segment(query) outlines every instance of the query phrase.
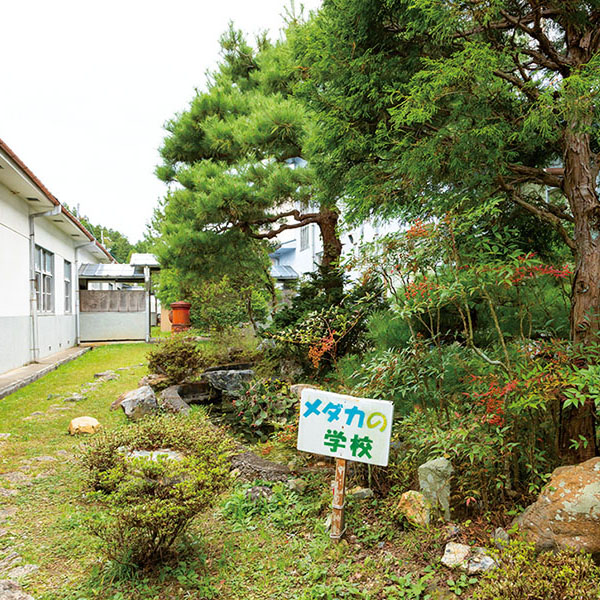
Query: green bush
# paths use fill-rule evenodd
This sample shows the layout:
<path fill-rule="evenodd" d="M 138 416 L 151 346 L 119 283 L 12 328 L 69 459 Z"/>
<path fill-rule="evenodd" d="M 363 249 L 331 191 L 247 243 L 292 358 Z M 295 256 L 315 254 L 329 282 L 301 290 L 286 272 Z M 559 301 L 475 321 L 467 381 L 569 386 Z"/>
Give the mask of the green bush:
<path fill-rule="evenodd" d="M 181 383 L 198 375 L 205 362 L 202 354 L 198 347 L 198 342 L 192 337 L 184 333 L 178 333 L 155 344 L 147 355 L 149 372 L 165 375 L 171 384 Z"/>
<path fill-rule="evenodd" d="M 165 560 L 172 554 L 175 545 L 196 515 L 211 504 L 228 479 L 228 460 L 229 444 L 222 430 L 215 428 L 203 417 L 193 416 L 187 417 L 162 416 L 145 419 L 135 424 L 100 433 L 92 439 L 83 457 L 92 498 L 99 503 L 100 511 L 90 522 L 90 530 L 101 539 L 101 550 L 109 559 L 122 564 L 151 565 Z M 160 455 L 154 459 L 128 456 L 128 451 L 168 449 L 177 451 L 183 456 L 178 460 Z"/>
<path fill-rule="evenodd" d="M 257 437 L 263 439 L 276 428 L 284 426 L 295 414 L 295 410 L 298 403 L 297 397 L 291 393 L 289 386 L 286 382 L 272 378 L 254 380 L 247 387 L 243 395 L 233 400 L 236 416 L 235 425 L 250 437 Z"/>
<path fill-rule="evenodd" d="M 501 562 L 500 567 L 486 575 L 473 597 L 478 600 L 595 600 L 599 598 L 600 570 L 589 555 L 573 551 L 563 551 L 556 553 L 544 553 L 537 556 L 532 545 L 513 541 L 500 556 Z"/>

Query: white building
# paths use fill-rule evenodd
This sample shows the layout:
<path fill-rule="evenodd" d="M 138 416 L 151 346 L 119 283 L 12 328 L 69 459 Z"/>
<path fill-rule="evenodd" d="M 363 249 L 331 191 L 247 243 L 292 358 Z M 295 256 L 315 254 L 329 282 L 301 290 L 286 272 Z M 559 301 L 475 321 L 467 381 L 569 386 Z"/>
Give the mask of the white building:
<path fill-rule="evenodd" d="M 311 223 L 300 228 L 285 230 L 277 236 L 278 247 L 269 255 L 273 264 L 271 270 L 271 275 L 282 288 L 287 282 L 302 279 L 305 275 L 316 271 L 322 258 L 323 244 L 318 225 Z M 403 229 L 403 223 L 399 220 L 394 220 L 379 224 L 368 221 L 358 227 L 350 229 L 345 227 L 340 218 L 340 239 L 342 243 L 342 259 L 352 255 L 364 243 L 372 242 L 378 237 Z M 352 279 L 358 278 L 361 274 L 352 272 L 348 274 Z"/>
<path fill-rule="evenodd" d="M 0 373 L 22 366 L 74 346 L 78 343 L 78 313 L 77 298 L 79 265 L 83 263 L 106 263 L 115 261 L 86 229 L 46 188 L 41 182 L 0 138 Z"/>

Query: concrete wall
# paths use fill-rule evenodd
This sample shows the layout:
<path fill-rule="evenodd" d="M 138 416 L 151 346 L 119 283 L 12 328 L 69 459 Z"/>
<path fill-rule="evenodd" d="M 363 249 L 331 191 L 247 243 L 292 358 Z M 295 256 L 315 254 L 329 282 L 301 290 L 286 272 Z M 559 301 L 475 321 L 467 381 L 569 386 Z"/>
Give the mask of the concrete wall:
<path fill-rule="evenodd" d="M 29 298 L 29 209 L 25 202 L 0 182 L 0 373 L 25 365 L 32 360 L 30 303 Z M 38 346 L 40 359 L 76 345 L 75 294 L 77 289 L 77 275 L 75 269 L 75 243 L 67 234 L 58 228 L 47 217 L 35 218 L 35 243 L 54 254 L 54 310 L 50 313 L 38 313 Z M 65 306 L 64 260 L 70 261 L 72 268 L 71 305 Z M 79 250 L 79 262 L 97 263 L 98 259 L 85 250 Z"/>
<path fill-rule="evenodd" d="M 101 341 L 134 340 L 145 340 L 146 332 L 146 312 L 140 312 L 136 313 L 128 312 L 86 312 L 80 314 L 80 330 L 82 342 Z"/>

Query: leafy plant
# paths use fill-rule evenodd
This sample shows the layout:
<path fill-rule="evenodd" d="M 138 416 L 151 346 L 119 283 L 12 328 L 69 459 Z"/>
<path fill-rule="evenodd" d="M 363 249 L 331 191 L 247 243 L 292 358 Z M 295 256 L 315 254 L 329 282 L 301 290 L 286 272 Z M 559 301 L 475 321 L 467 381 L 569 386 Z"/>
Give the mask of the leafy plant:
<path fill-rule="evenodd" d="M 263 439 L 276 428 L 283 428 L 294 415 L 298 404 L 298 398 L 290 392 L 289 384 L 281 380 L 272 378 L 254 380 L 246 388 L 242 395 L 232 400 L 236 416 L 234 423 L 236 427 L 242 430 L 249 437 L 258 437 Z"/>
<path fill-rule="evenodd" d="M 89 494 L 102 508 L 89 523 L 90 530 L 101 540 L 101 549 L 109 559 L 123 564 L 150 565 L 167 559 L 195 516 L 213 502 L 218 491 L 224 487 L 228 475 L 227 462 L 228 443 L 222 431 L 216 429 L 203 417 L 176 418 L 169 415 L 143 420 L 133 425 L 101 433 L 91 441 L 83 457 L 83 464 L 87 468 L 88 482 L 93 491 Z M 164 448 L 180 452 L 181 456 L 173 457 L 159 454 L 154 457 L 135 457 L 129 454 L 131 450 L 156 450 Z"/>
<path fill-rule="evenodd" d="M 169 383 L 181 383 L 194 377 L 198 374 L 204 362 L 196 339 L 185 333 L 177 333 L 161 341 L 153 347 L 147 355 L 149 372 L 167 376 Z"/>
<path fill-rule="evenodd" d="M 477 583 L 478 579 L 474 577 L 469 577 L 463 573 L 457 578 L 449 578 L 446 582 L 449 588 L 455 595 L 460 596 L 469 586 Z"/>
<path fill-rule="evenodd" d="M 600 570 L 589 555 L 571 550 L 564 550 L 556 553 L 548 552 L 537 555 L 533 545 L 521 542 L 513 541 L 500 553 L 500 566 L 482 578 L 480 589 L 476 590 L 473 597 L 477 600 L 521 600 L 525 598 L 533 600 L 597 600 L 600 581 Z"/>

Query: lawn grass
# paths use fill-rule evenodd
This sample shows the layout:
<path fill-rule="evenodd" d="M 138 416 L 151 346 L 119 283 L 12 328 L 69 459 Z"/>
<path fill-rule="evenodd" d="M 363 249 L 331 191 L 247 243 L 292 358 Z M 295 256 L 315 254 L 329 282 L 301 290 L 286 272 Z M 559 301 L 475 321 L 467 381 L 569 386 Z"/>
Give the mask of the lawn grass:
<path fill-rule="evenodd" d="M 429 583 L 428 563 L 438 568 L 442 544 L 436 531 L 399 534 L 399 529 L 366 517 L 376 507 L 378 500 L 348 501 L 348 525 L 351 542 L 332 543 L 324 526 L 331 499 L 329 489 L 333 470 L 326 467 L 304 478 L 310 483 L 308 492 L 299 496 L 282 484 L 271 484 L 275 493 L 267 506 L 260 507 L 246 497 L 247 485 L 232 481 L 231 489 L 194 522 L 178 563 L 167 565 L 149 574 L 117 566 L 102 560 L 97 543 L 84 526 L 86 519 L 97 509 L 83 494 L 83 474 L 77 457 L 84 438 L 68 436 L 67 426 L 74 416 L 94 416 L 108 429 L 126 421 L 122 411 L 110 411 L 110 403 L 120 394 L 136 387 L 140 377 L 146 374 L 145 359 L 149 344 L 125 344 L 99 347 L 0 401 L 0 432 L 12 433 L 10 439 L 0 443 L 0 490 L 18 490 L 17 496 L 0 496 L 1 506 L 18 509 L 0 524 L 8 533 L 0 538 L 0 560 L 13 550 L 23 556 L 23 562 L 40 565 L 21 585 L 38 600 L 164 600 L 168 599 L 305 600 L 424 598 L 418 587 Z M 123 368 L 117 380 L 102 383 L 79 403 L 65 403 L 62 398 L 81 389 L 82 384 L 93 381 L 95 372 Z M 24 481 L 14 483 L 5 478 L 17 472 Z M 433 598 L 447 597 L 434 592 Z M 414 559 L 416 547 L 421 558 Z M 69 405 L 71 410 L 56 410 Z"/>

